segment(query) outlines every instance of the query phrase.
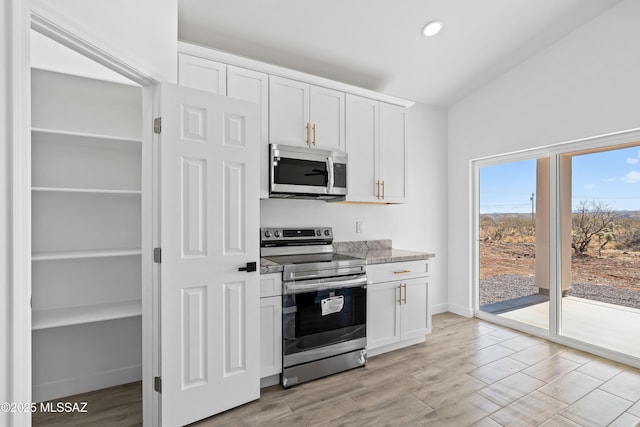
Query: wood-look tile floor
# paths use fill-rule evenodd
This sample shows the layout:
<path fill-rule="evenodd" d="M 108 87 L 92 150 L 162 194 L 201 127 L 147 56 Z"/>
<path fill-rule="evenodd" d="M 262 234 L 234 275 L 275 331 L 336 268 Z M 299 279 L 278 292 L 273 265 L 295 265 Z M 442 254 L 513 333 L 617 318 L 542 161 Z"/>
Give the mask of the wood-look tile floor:
<path fill-rule="evenodd" d="M 433 333 L 428 336 L 426 343 L 370 358 L 367 366 L 284 390 L 279 386 L 265 388 L 258 400 L 194 424 L 198 427 L 227 426 L 300 426 L 309 425 L 332 426 L 381 426 L 385 425 L 426 426 L 640 426 L 640 370 L 613 362 L 477 319 L 470 319 L 447 313 L 433 317 Z M 69 426 L 126 426 L 139 424 L 141 420 L 140 387 L 137 383 L 66 399 L 74 401 L 89 400 L 89 417 L 68 419 L 34 416 L 34 425 Z M 124 390 L 128 390 L 129 402 L 123 402 Z M 110 397 L 114 392 L 121 397 Z"/>

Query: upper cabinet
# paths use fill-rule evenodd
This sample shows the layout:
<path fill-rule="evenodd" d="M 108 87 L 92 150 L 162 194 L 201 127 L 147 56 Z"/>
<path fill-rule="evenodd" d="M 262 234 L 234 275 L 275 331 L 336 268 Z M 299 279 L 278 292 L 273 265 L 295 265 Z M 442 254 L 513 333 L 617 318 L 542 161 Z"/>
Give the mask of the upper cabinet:
<path fill-rule="evenodd" d="M 346 201 L 359 202 L 390 203 L 405 203 L 407 199 L 407 185 L 405 123 L 406 108 L 358 96 L 347 94 L 346 101 L 346 114 L 347 118 L 346 141 L 349 158 L 348 180 L 349 190 Z"/>
<path fill-rule="evenodd" d="M 345 151 L 345 94 L 342 92 L 272 75 L 269 79 L 269 124 L 270 142 L 297 146 L 314 147 L 331 150 Z"/>
<path fill-rule="evenodd" d="M 260 198 L 269 198 L 269 143 L 289 145 L 347 152 L 349 156 L 347 202 L 405 203 L 407 199 L 407 184 L 405 127 L 406 109 L 412 102 L 334 81 L 214 50 L 180 42 L 178 60 L 180 85 L 256 103 L 261 108 L 261 163 Z"/>
<path fill-rule="evenodd" d="M 226 64 L 190 55 L 178 54 L 178 81 L 180 85 L 221 95 L 226 95 L 227 76 L 226 78 L 227 68 Z"/>
<path fill-rule="evenodd" d="M 405 131 L 406 109 L 401 107 L 380 102 L 379 117 L 380 121 L 379 162 L 379 177 L 381 189 L 380 199 L 386 203 L 405 203 L 407 199 L 407 159 Z"/>

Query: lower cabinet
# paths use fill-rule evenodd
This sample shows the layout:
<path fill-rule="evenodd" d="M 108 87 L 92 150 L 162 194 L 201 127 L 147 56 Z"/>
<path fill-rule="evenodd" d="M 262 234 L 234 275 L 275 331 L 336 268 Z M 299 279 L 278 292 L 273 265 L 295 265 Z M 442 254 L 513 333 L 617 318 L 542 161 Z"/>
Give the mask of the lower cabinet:
<path fill-rule="evenodd" d="M 279 376 L 282 370 L 282 288 L 281 273 L 261 274 L 260 324 L 261 328 L 260 334 L 261 338 L 261 343 L 260 347 L 261 355 L 260 360 L 261 386 L 267 386 L 279 383 Z"/>
<path fill-rule="evenodd" d="M 367 348 L 369 355 L 379 354 L 424 341 L 426 334 L 430 332 L 430 312 L 428 304 L 428 261 L 413 262 L 406 262 L 373 265 L 366 267 L 370 283 L 367 290 Z"/>
<path fill-rule="evenodd" d="M 282 300 L 281 296 L 272 296 L 274 297 L 261 298 L 260 303 L 261 317 L 261 344 L 260 348 L 261 352 L 261 366 L 260 370 L 262 378 L 282 373 L 282 316 L 281 312 L 282 304 Z"/>

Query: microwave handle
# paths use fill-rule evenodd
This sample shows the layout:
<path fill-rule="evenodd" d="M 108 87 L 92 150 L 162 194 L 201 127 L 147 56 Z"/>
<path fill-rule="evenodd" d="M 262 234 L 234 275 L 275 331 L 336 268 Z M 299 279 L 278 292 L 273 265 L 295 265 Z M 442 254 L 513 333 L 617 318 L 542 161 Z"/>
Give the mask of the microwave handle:
<path fill-rule="evenodd" d="M 328 174 L 327 193 L 332 194 L 334 189 L 334 167 L 333 158 L 329 157 L 327 157 L 326 162 Z"/>

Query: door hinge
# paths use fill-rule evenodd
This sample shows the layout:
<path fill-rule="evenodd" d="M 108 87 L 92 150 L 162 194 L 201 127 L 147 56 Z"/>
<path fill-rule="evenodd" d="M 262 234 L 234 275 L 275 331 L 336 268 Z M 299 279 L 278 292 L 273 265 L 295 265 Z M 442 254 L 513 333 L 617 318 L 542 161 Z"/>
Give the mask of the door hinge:
<path fill-rule="evenodd" d="M 155 263 L 161 263 L 161 248 L 157 247 L 159 248 L 154 248 L 153 253 L 153 259 Z"/>
<path fill-rule="evenodd" d="M 154 391 L 161 393 L 161 377 L 156 377 L 158 376 L 154 377 Z"/>
<path fill-rule="evenodd" d="M 153 124 L 154 133 L 159 134 L 161 133 L 161 117 L 157 117 L 159 118 L 155 118 Z"/>

